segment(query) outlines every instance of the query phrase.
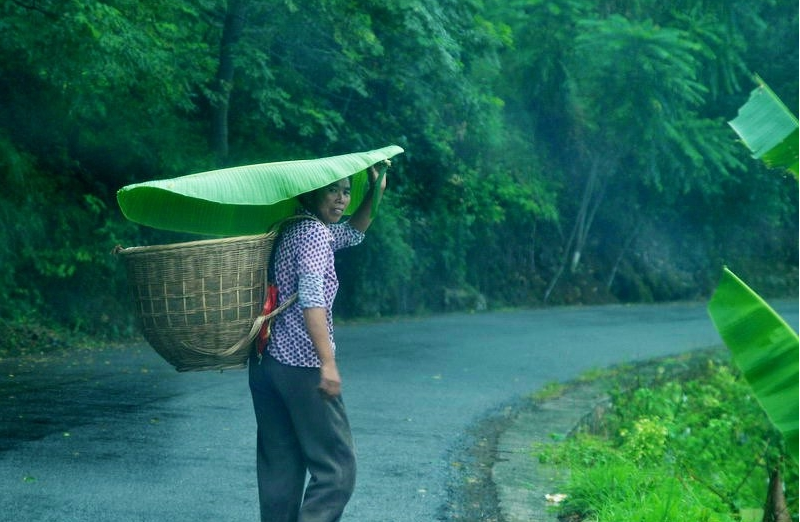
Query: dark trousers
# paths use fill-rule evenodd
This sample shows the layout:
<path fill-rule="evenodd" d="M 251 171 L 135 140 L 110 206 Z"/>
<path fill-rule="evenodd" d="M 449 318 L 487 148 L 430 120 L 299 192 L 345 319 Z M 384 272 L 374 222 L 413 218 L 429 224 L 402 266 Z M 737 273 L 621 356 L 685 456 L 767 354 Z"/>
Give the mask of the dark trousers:
<path fill-rule="evenodd" d="M 318 368 L 303 368 L 284 365 L 265 354 L 261 363 L 254 357 L 250 359 L 249 370 L 250 386 L 257 424 L 257 473 L 261 518 L 262 522 L 338 522 L 354 488 L 356 467 L 351 431 L 341 396 L 334 399 L 324 399 L 318 390 L 320 376 Z M 307 471 L 310 479 L 306 487 Z"/>

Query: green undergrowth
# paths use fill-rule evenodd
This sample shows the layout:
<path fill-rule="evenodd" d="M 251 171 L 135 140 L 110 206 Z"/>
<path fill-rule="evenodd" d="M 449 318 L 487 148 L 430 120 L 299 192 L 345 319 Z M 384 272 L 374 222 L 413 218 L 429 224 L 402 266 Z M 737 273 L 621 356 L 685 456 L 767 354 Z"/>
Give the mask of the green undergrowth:
<path fill-rule="evenodd" d="M 131 335 L 127 337 L 120 337 L 112 339 L 104 336 L 92 335 L 69 329 L 58 323 L 48 323 L 43 321 L 30 319 L 8 320 L 0 319 L 0 361 L 7 359 L 35 358 L 74 349 L 92 349 L 127 342 L 139 341 L 140 339 Z"/>
<path fill-rule="evenodd" d="M 798 477 L 796 465 L 782 461 L 782 440 L 751 393 L 748 385 L 731 365 L 723 352 L 709 352 L 689 359 L 666 361 L 645 374 L 631 368 L 619 370 L 609 379 L 608 400 L 568 437 L 553 444 L 534 446 L 533 456 L 543 463 L 566 469 L 569 477 L 562 491 L 567 497 L 557 508 L 559 520 L 605 522 L 628 521 L 651 522 L 687 521 L 706 522 L 761 522 L 766 499 L 769 474 L 774 467 L 780 467 L 789 511 L 793 521 L 798 519 Z"/>

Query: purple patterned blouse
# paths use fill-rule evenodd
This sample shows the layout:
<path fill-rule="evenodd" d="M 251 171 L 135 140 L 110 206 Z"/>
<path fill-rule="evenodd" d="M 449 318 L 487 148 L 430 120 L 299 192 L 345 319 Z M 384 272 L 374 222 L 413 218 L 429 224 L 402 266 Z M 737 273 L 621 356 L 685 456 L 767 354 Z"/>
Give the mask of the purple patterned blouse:
<path fill-rule="evenodd" d="M 287 224 L 278 241 L 274 255 L 274 265 L 275 281 L 278 287 L 279 304 L 296 292 L 300 295 L 296 302 L 274 318 L 267 349 L 269 354 L 284 365 L 318 368 L 321 364 L 306 328 L 302 309 L 310 307 L 324 307 L 327 312 L 327 325 L 332 348 L 336 349 L 333 337 L 332 307 L 338 288 L 338 279 L 335 271 L 334 252 L 340 249 L 357 245 L 363 240 L 364 234 L 345 222 L 326 226 L 318 220 L 302 219 Z"/>

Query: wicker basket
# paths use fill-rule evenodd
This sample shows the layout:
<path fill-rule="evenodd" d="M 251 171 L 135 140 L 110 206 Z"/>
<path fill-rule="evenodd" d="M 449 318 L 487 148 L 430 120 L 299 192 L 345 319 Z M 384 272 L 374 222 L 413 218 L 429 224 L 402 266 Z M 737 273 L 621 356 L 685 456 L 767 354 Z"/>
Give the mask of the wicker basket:
<path fill-rule="evenodd" d="M 179 371 L 238 369 L 246 366 L 252 342 L 263 321 L 261 314 L 265 295 L 267 263 L 277 234 L 274 230 L 262 235 L 206 240 L 166 245 L 124 248 L 118 250 L 125 263 L 144 337 L 153 348 Z"/>

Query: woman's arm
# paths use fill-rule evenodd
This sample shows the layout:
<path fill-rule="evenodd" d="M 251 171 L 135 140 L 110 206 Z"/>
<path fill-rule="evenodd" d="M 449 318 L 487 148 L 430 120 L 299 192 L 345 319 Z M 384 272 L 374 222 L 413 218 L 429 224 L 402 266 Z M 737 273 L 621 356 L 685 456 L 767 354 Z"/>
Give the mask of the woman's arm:
<path fill-rule="evenodd" d="M 305 325 L 317 354 L 321 362 L 319 391 L 329 397 L 335 397 L 341 394 L 341 378 L 339 374 L 329 336 L 327 325 L 327 313 L 325 308 L 319 307 L 303 308 Z"/>
<path fill-rule="evenodd" d="M 379 202 L 382 197 L 386 187 L 386 175 L 382 176 L 379 187 L 377 181 L 379 177 L 379 169 L 387 169 L 392 164 L 388 159 L 384 161 L 368 168 L 369 182 L 369 188 L 363 200 L 357 209 L 350 218 L 348 222 L 352 226 L 363 233 L 368 229 L 372 221 L 371 217 L 373 202 L 375 198 L 375 190 L 379 191 L 377 202 Z"/>

